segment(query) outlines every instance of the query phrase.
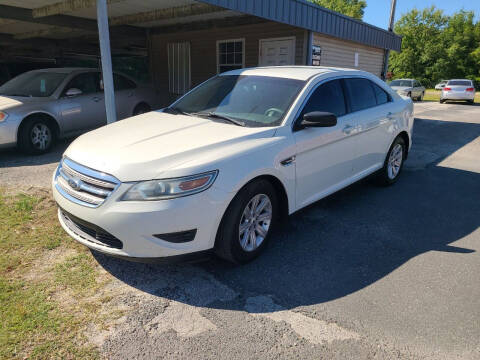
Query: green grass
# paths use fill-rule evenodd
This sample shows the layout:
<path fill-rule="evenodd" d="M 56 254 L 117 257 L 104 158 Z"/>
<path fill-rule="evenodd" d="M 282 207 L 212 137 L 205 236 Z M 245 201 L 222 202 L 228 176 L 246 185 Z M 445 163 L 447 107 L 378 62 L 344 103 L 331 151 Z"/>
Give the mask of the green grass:
<path fill-rule="evenodd" d="M 56 207 L 49 193 L 41 192 L 30 194 L 19 193 L 9 196 L 0 187 L 0 359 L 36 359 L 79 358 L 86 359 L 99 358 L 99 353 L 93 346 L 89 345 L 83 334 L 85 328 L 97 315 L 98 307 L 89 300 L 94 290 L 98 285 L 95 264 L 90 254 L 70 240 L 60 227 L 56 217 Z M 59 259 L 48 257 L 53 250 L 56 255 L 64 252 L 70 254 Z M 57 299 L 70 298 L 70 294 L 76 297 L 72 305 Z M 40 259 L 50 259 L 43 264 Z"/>
<path fill-rule="evenodd" d="M 424 101 L 437 101 L 437 103 L 440 99 L 441 91 L 439 90 L 431 89 L 427 89 L 425 92 Z M 475 102 L 480 102 L 480 92 L 476 92 L 475 98 Z"/>

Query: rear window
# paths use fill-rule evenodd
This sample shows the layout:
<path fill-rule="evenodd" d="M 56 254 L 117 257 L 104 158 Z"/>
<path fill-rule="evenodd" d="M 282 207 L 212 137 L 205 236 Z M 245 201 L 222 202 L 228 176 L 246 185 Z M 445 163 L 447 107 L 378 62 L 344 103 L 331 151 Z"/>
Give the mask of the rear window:
<path fill-rule="evenodd" d="M 467 80 L 452 80 L 454 81 L 450 81 L 449 80 L 448 85 L 467 86 L 472 86 L 472 82 Z"/>
<path fill-rule="evenodd" d="M 412 87 L 413 85 L 411 80 L 393 80 L 390 84 L 390 86 L 407 87 Z"/>

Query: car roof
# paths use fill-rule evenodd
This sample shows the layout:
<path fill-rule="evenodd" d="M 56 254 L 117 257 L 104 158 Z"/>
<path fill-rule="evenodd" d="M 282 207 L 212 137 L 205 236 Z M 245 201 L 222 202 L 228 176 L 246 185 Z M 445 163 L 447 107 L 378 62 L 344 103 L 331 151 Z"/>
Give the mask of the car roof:
<path fill-rule="evenodd" d="M 353 69 L 329 67 L 309 66 L 272 66 L 270 67 L 264 67 L 246 68 L 230 71 L 220 74 L 220 76 L 231 75 L 250 75 L 278 77 L 302 80 L 305 81 L 315 76 L 329 73 L 358 72 L 358 74 L 364 74 L 365 72 L 359 70 Z"/>
<path fill-rule="evenodd" d="M 406 79 L 394 79 L 393 81 L 397 80 L 406 81 L 413 81 L 416 79 L 410 79 L 404 78 Z"/>
<path fill-rule="evenodd" d="M 470 81 L 470 82 L 473 80 L 467 79 L 451 79 L 447 81 Z"/>

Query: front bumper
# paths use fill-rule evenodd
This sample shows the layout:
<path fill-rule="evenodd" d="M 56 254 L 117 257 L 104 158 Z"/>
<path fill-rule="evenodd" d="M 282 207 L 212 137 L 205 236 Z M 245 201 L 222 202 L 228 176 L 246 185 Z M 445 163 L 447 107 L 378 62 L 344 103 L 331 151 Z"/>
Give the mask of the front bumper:
<path fill-rule="evenodd" d="M 66 198 L 53 186 L 54 197 L 59 207 L 58 216 L 61 226 L 70 236 L 87 247 L 109 255 L 134 260 L 143 259 L 145 260 L 180 256 L 193 253 L 202 253 L 213 248 L 217 231 L 220 221 L 232 195 L 214 187 L 195 195 L 175 199 L 156 201 L 120 201 L 121 197 L 132 184 L 121 184 L 103 204 L 96 208 L 91 208 L 72 202 Z M 96 226 L 121 242 L 121 248 L 110 246 L 81 231 L 65 218 L 63 212 Z M 195 229 L 196 233 L 192 241 L 177 243 L 164 240 L 153 236 L 159 234 L 167 234 L 187 231 Z"/>
<path fill-rule="evenodd" d="M 474 100 L 475 94 L 475 92 L 463 92 L 447 91 L 443 91 L 441 97 L 442 100 Z"/>
<path fill-rule="evenodd" d="M 0 148 L 6 148 L 15 146 L 17 141 L 17 135 L 18 123 L 7 117 L 6 121 L 0 122 Z"/>

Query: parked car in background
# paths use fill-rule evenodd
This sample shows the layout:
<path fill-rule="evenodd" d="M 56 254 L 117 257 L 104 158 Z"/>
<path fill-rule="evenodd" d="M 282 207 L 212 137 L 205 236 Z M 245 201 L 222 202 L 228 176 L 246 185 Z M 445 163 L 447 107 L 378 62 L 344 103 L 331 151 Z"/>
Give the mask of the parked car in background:
<path fill-rule="evenodd" d="M 11 147 L 18 145 L 23 151 L 33 154 L 47 153 L 57 139 L 76 135 L 97 128 L 106 124 L 106 114 L 101 73 L 98 69 L 82 68 L 56 68 L 50 69 L 36 70 L 24 73 L 12 79 L 0 87 L 0 147 Z M 124 118 L 150 111 L 157 103 L 155 92 L 152 87 L 140 85 L 125 75 L 114 73 L 114 82 L 118 119 Z"/>
<path fill-rule="evenodd" d="M 389 85 L 394 90 L 400 95 L 409 97 L 413 100 L 422 101 L 425 93 L 425 87 L 418 81 L 414 79 L 397 79 L 392 81 Z"/>
<path fill-rule="evenodd" d="M 413 105 L 411 100 L 402 98 L 377 77 L 367 72 L 335 68 L 293 67 L 242 69 L 223 73 L 198 86 L 167 108 L 103 127 L 78 137 L 68 148 L 54 175 L 53 182 L 54 197 L 59 207 L 58 216 L 62 226 L 68 234 L 81 243 L 100 252 L 133 260 L 152 260 L 210 251 L 232 262 L 243 263 L 251 260 L 260 254 L 282 215 L 290 214 L 375 172 L 380 182 L 386 185 L 396 183 L 411 145 L 411 133 L 413 122 Z"/>
<path fill-rule="evenodd" d="M 442 80 L 436 85 L 435 86 L 435 90 L 442 90 L 446 84 L 447 84 L 448 80 Z"/>
<path fill-rule="evenodd" d="M 453 79 L 448 81 L 446 85 L 442 90 L 441 98 L 440 99 L 440 103 L 443 103 L 448 100 L 462 101 L 466 101 L 471 104 L 475 103 L 474 102 L 475 94 L 475 88 L 472 80 L 464 79 Z"/>

